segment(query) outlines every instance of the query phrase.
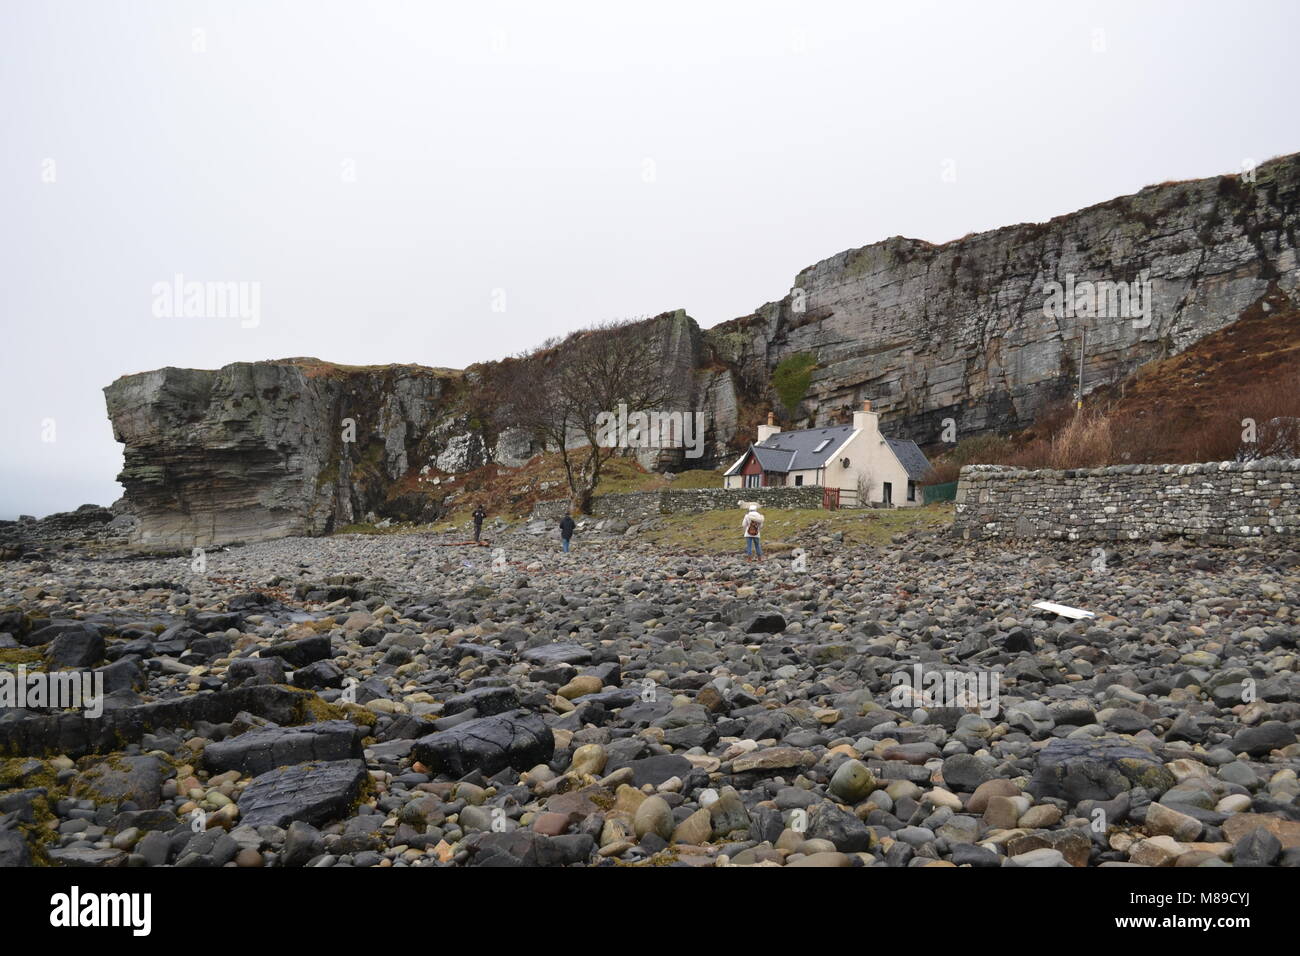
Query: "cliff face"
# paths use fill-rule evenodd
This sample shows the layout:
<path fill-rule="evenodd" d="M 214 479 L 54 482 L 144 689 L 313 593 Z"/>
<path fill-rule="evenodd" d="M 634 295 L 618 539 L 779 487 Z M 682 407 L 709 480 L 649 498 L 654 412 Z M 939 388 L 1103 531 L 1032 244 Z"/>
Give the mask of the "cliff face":
<path fill-rule="evenodd" d="M 1174 354 L 1232 322 L 1270 290 L 1296 299 L 1300 154 L 1261 165 L 1251 183 L 1234 176 L 1157 186 L 1042 224 L 1008 227 L 939 246 L 901 237 L 839 254 L 801 271 L 786 298 L 704 332 L 685 312 L 666 313 L 645 323 L 645 335 L 660 336 L 663 372 L 676 384 L 670 411 L 703 411 L 706 441 L 704 458 L 645 451 L 638 456 L 646 466 L 670 469 L 717 466 L 745 446 L 762 414 L 774 405 L 787 425 L 825 425 L 869 397 L 880 411 L 887 432 L 923 443 L 938 441 L 945 417 L 957 420 L 959 436 L 1028 426 L 1047 403 L 1071 395 L 1077 383 L 1080 334 L 1086 324 L 1085 390 L 1122 378 L 1149 360 Z M 417 481 L 424 469 L 459 473 L 490 463 L 520 465 L 539 450 L 519 429 L 482 430 L 472 397 L 485 365 L 463 373 L 414 366 L 348 367 L 303 358 L 237 364 L 213 372 L 170 368 L 124 377 L 105 390 L 116 437 L 126 445 L 122 483 L 140 520 L 137 541 L 185 547 L 332 531 L 373 512 L 398 518 L 431 521 L 441 508 L 432 484 Z M 1132 310 L 1121 316 L 1103 291 L 1099 314 L 1087 315 L 1085 305 L 1044 314 L 1053 282 L 1073 292 L 1090 283 L 1124 283 Z M 771 385 L 782 362 L 795 356 L 816 360 L 804 399 L 785 409 Z M 355 441 L 343 440 L 347 419 L 355 421 Z"/>
<path fill-rule="evenodd" d="M 1046 403 L 1070 395 L 1077 384 L 1081 317 L 1045 317 L 1046 283 L 1149 281 L 1153 309 L 1139 319 L 1095 315 L 1087 320 L 1085 389 L 1124 377 L 1145 361 L 1176 353 L 1235 319 L 1274 283 L 1293 299 L 1297 283 L 1297 240 L 1300 156 L 1292 155 L 1258 167 L 1253 185 L 1233 176 L 1157 186 L 1040 224 L 1007 227 L 942 245 L 900 238 L 841 253 L 801 271 L 786 298 L 705 332 L 708 342 L 723 361 L 736 369 L 749 392 L 760 392 L 782 359 L 809 352 L 818 360 L 803 408 L 792 414 L 821 424 L 869 397 L 895 433 L 925 443 L 938 440 L 942 418 L 956 418 L 960 435 L 1028 426 Z"/>
<path fill-rule="evenodd" d="M 197 546 L 327 532 L 350 523 L 383 502 L 393 483 L 407 474 L 413 463 L 437 454 L 436 437 L 427 432 L 450 380 L 447 372 L 415 366 L 356 368 L 329 365 L 312 359 L 292 359 L 279 362 L 236 363 L 215 371 L 169 368 L 123 377 L 104 390 L 116 438 L 125 444 L 125 466 L 119 478 L 140 522 L 136 539 L 145 545 Z"/>

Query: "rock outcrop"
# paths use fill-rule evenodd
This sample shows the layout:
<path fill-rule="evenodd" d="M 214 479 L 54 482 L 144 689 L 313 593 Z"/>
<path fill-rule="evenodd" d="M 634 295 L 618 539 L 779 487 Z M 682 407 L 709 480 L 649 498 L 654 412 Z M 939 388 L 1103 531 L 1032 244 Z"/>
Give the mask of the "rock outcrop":
<path fill-rule="evenodd" d="M 688 462 L 681 452 L 640 452 L 641 463 L 664 470 L 718 465 L 745 445 L 761 415 L 774 406 L 786 424 L 821 425 L 838 420 L 866 397 L 874 401 L 887 431 L 925 443 L 938 441 L 945 419 L 955 420 L 959 436 L 1029 426 L 1046 406 L 1072 393 L 1079 379 L 1080 339 L 1086 325 L 1085 391 L 1119 380 L 1149 360 L 1173 354 L 1233 322 L 1251 305 L 1297 295 L 1300 160 L 1300 153 L 1265 163 L 1251 174 L 1160 185 L 1043 223 L 1007 227 L 940 245 L 900 237 L 838 254 L 800 272 L 789 295 L 744 317 L 704 331 L 682 310 L 646 321 L 644 334 L 662 336 L 663 372 L 678 385 L 670 410 L 703 412 L 704 456 Z M 126 445 L 122 481 L 139 543 L 185 547 L 329 532 L 374 513 L 425 522 L 437 517 L 441 503 L 419 479 L 430 470 L 461 473 L 492 462 L 520 465 L 539 450 L 518 428 L 484 429 L 471 398 L 484 365 L 463 373 L 417 366 L 349 367 L 302 359 L 236 364 L 212 372 L 171 368 L 124 377 L 105 390 L 116 437 Z M 810 358 L 815 361 L 804 397 L 783 402 L 771 385 L 785 360 Z M 1101 282 L 1098 309 L 1047 309 L 1054 283 L 1060 283 L 1059 298 Z M 1121 293 L 1128 296 L 1129 312 L 1116 315 Z"/>
<path fill-rule="evenodd" d="M 186 547 L 268 539 L 293 534 L 322 534 L 351 523 L 385 502 L 394 483 L 441 450 L 430 430 L 447 392 L 455 388 L 458 374 L 419 366 L 354 367 L 333 365 L 313 359 L 291 359 L 275 362 L 236 363 L 214 371 L 170 368 L 123 377 L 104 390 L 116 438 L 125 444 L 125 467 L 119 476 L 139 523 L 134 540 L 146 545 Z"/>
<path fill-rule="evenodd" d="M 1044 313 L 1048 282 L 1150 282 L 1152 314 L 1135 318 L 1095 316 L 1088 320 L 1084 390 L 1123 378 L 1144 362 L 1179 352 L 1206 335 L 1233 322 L 1274 284 L 1294 301 L 1297 284 L 1297 230 L 1300 225 L 1300 155 L 1290 155 L 1257 167 L 1251 183 L 1236 175 L 1160 185 L 1042 223 L 1005 227 L 940 245 L 898 237 L 834 256 L 801 271 L 787 297 L 704 333 L 719 360 L 736 371 L 745 391 L 760 395 L 782 359 L 809 352 L 818 360 L 803 408 L 785 410 L 793 418 L 807 417 L 820 425 L 869 398 L 896 432 L 924 444 L 938 440 L 943 418 L 954 418 L 962 435 L 1028 426 L 1044 405 L 1071 394 L 1077 383 L 1082 318 L 1048 318 Z"/>
<path fill-rule="evenodd" d="M 139 523 L 125 500 L 120 500 L 111 509 L 93 504 L 85 504 L 73 511 L 52 514 L 40 519 L 28 515 L 20 516 L 17 521 L 0 521 L 0 561 L 26 556 L 36 558 L 41 552 L 90 543 L 112 545 L 130 540 L 137 530 Z"/>

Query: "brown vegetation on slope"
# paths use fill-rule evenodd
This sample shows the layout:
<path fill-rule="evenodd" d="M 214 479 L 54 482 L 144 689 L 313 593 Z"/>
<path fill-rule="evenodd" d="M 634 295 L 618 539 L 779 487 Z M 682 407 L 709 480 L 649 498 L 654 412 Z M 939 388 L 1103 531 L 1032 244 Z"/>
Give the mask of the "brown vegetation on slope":
<path fill-rule="evenodd" d="M 1247 418 L 1260 427 L 1274 418 L 1300 417 L 1300 309 L 1275 288 L 1235 323 L 1204 338 L 1181 354 L 1148 363 L 1123 382 L 1097 389 L 1085 398 L 1084 409 L 1077 413 L 1072 402 L 1060 403 L 1031 428 L 1007 436 L 985 435 L 963 441 L 949 453 L 935 456 L 931 484 L 955 480 L 962 465 L 974 463 L 1000 464 L 1031 468 L 1079 468 L 1132 463 L 1180 463 L 1232 460 L 1240 447 Z"/>

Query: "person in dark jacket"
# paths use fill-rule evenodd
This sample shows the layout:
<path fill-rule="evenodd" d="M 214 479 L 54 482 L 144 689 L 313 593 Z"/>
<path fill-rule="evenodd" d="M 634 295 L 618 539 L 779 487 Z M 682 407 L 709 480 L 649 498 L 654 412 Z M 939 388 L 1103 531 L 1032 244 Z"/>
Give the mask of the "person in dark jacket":
<path fill-rule="evenodd" d="M 562 542 L 562 548 L 565 553 L 568 553 L 570 549 L 570 540 L 575 529 L 576 525 L 571 515 L 567 514 L 561 520 L 559 526 Z"/>
<path fill-rule="evenodd" d="M 480 540 L 481 530 L 483 522 L 486 517 L 486 512 L 482 505 L 478 505 L 473 513 L 474 531 L 474 539 L 477 543 Z"/>

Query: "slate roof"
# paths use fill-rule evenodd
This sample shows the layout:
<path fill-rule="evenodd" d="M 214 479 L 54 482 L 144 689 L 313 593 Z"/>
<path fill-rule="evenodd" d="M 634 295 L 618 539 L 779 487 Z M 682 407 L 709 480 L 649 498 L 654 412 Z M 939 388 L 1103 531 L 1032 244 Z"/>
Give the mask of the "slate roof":
<path fill-rule="evenodd" d="M 750 446 L 764 471 L 782 473 L 820 468 L 854 432 L 852 424 L 820 428 L 780 432 L 771 436 L 763 443 Z M 727 475 L 736 474 L 747 456 L 742 456 L 741 460 L 728 470 Z M 828 439 L 828 444 L 819 452 L 813 452 L 821 442 Z"/>
<path fill-rule="evenodd" d="M 750 447 L 764 472 L 784 473 L 803 470 L 812 470 L 825 466 L 827 462 L 854 432 L 852 424 L 820 428 L 781 432 L 772 435 L 763 444 L 754 444 Z M 930 470 L 930 462 L 913 440 L 885 438 L 887 444 L 911 480 L 921 481 Z M 749 455 L 745 454 L 725 472 L 725 476 L 737 475 Z M 813 450 L 828 438 L 828 443 L 819 453 Z"/>
<path fill-rule="evenodd" d="M 886 438 L 886 440 L 894 454 L 906 472 L 909 478 L 915 481 L 923 479 L 930 470 L 930 464 L 927 458 L 914 441 L 910 440 Z"/>

